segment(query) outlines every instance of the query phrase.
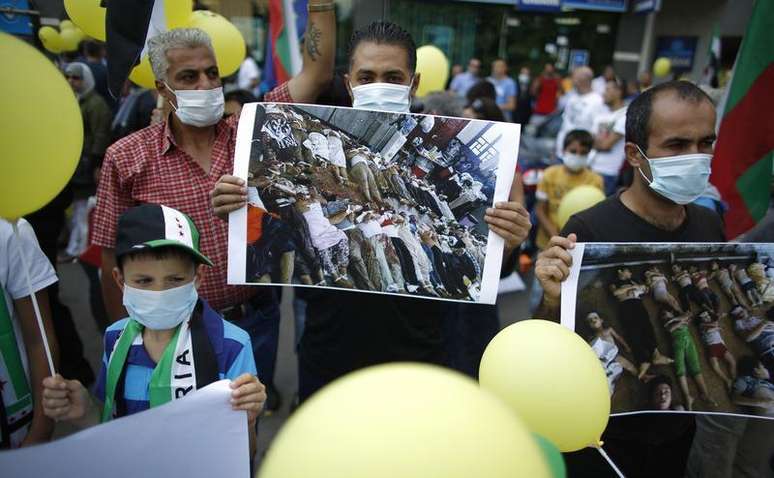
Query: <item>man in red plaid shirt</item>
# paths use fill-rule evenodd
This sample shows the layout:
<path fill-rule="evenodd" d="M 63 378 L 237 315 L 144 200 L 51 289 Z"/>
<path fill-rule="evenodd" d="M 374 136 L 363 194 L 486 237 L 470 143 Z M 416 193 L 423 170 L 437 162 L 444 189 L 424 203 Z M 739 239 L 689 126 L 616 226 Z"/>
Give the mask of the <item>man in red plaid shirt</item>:
<path fill-rule="evenodd" d="M 227 319 L 246 330 L 250 335 L 261 381 L 271 388 L 279 331 L 279 311 L 277 299 L 272 289 L 227 286 L 227 259 L 228 229 L 226 223 L 214 218 L 210 204 L 210 194 L 219 177 L 232 172 L 237 128 L 237 117 L 223 117 L 223 96 L 217 64 L 209 37 L 199 29 L 175 29 L 153 38 L 149 43 L 149 58 L 154 72 L 158 92 L 175 110 L 165 121 L 139 131 L 116 142 L 106 152 L 98 191 L 92 243 L 102 247 L 102 291 L 111 322 L 125 317 L 121 293 L 111 278 L 116 263 L 114 253 L 117 220 L 126 209 L 141 203 L 154 203 L 166 205 L 188 214 L 201 232 L 201 249 L 215 264 L 205 276 L 198 293 Z M 267 95 L 267 101 L 313 101 L 332 78 L 334 53 L 335 17 L 332 9 L 315 11 L 310 7 L 309 28 L 317 29 L 315 49 L 305 48 L 303 70 L 295 77 Z"/>

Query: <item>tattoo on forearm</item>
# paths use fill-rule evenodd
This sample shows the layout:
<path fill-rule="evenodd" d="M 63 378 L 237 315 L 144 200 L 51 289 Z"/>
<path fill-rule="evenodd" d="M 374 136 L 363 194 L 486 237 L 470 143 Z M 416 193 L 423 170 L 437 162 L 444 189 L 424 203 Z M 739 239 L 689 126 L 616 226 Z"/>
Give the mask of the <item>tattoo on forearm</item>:
<path fill-rule="evenodd" d="M 310 22 L 308 29 L 306 33 L 305 43 L 308 55 L 312 61 L 316 61 L 317 58 L 321 56 L 320 47 L 320 42 L 322 34 L 321 30 L 315 26 L 314 22 Z"/>

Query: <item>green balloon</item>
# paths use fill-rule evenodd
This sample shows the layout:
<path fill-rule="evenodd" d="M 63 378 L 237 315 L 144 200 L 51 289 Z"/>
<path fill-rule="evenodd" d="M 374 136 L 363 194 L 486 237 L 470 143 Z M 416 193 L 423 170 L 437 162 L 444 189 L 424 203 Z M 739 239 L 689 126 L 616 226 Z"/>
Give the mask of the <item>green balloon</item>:
<path fill-rule="evenodd" d="M 547 463 L 549 466 L 553 478 L 567 478 L 566 466 L 562 454 L 553 443 L 544 437 L 536 433 L 532 433 L 532 434 L 542 451 Z"/>

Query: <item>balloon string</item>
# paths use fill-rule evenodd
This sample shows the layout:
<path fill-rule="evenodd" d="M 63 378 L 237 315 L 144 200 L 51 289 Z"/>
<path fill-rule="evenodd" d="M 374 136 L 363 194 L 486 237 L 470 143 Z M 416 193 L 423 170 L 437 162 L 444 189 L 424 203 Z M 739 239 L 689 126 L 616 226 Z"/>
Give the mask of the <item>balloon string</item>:
<path fill-rule="evenodd" d="M 602 456 L 616 473 L 617 474 L 619 478 L 625 478 L 625 476 L 613 461 L 607 454 L 603 449 L 602 446 L 596 446 L 595 448 L 597 449 Z"/>
<path fill-rule="evenodd" d="M 20 248 L 19 253 L 22 260 L 26 283 L 33 306 L 42 340 L 45 350 L 51 375 L 55 375 L 55 368 L 53 362 L 49 344 L 36 296 L 31 283 L 29 265 L 28 266 L 26 255 L 24 250 Z M 12 225 L 17 240 L 21 245 L 21 237 L 19 236 L 18 223 L 14 222 Z"/>

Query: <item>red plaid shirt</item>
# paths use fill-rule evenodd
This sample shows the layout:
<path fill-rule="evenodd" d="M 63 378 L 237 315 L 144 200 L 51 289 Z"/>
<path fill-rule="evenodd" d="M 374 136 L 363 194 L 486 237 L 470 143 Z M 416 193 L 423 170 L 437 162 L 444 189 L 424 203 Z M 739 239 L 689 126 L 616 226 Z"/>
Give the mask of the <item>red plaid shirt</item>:
<path fill-rule="evenodd" d="M 294 103 L 293 99 L 290 94 L 288 86 L 288 82 L 286 81 L 264 95 L 263 102 L 280 103 Z"/>
<path fill-rule="evenodd" d="M 216 136 L 212 152 L 210 172 L 206 173 L 189 155 L 177 147 L 167 122 L 151 126 L 125 137 L 109 147 L 105 155 L 97 196 L 92 243 L 103 247 L 114 248 L 118 218 L 127 209 L 141 203 L 158 203 L 177 209 L 190 216 L 200 232 L 200 249 L 215 265 L 207 269 L 199 293 L 217 310 L 240 304 L 256 292 L 247 286 L 227 286 L 228 224 L 213 215 L 210 202 L 210 193 L 218 179 L 225 174 L 232 174 L 236 134 L 236 118 L 230 117 L 220 121 L 216 126 Z"/>

